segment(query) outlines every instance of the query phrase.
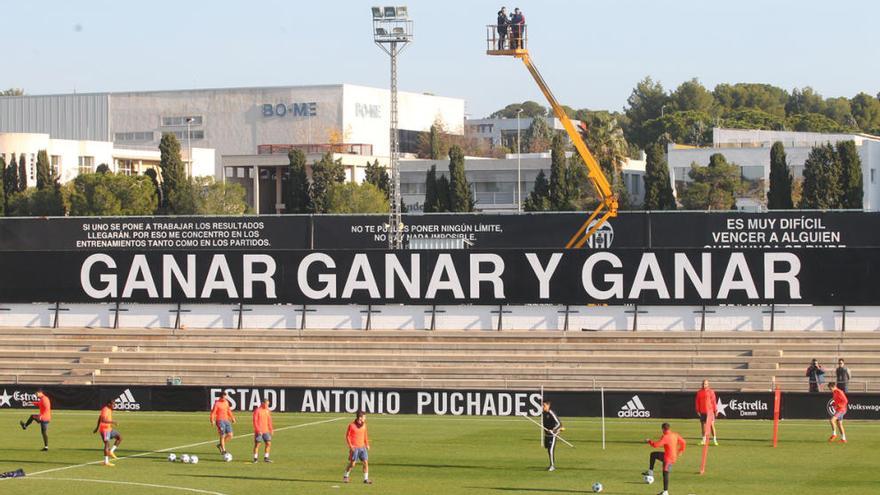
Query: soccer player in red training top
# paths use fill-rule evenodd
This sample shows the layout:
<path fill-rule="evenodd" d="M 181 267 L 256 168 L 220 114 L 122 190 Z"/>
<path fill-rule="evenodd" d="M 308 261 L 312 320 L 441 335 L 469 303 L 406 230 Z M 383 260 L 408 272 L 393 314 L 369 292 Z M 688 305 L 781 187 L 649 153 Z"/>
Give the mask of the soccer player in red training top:
<path fill-rule="evenodd" d="M 112 414 L 114 403 L 110 399 L 101 410 L 96 427 L 92 433 L 99 432 L 104 445 L 104 458 L 103 465 L 110 467 L 115 466 L 110 462 L 110 458 L 117 459 L 115 452 L 122 440 L 121 436 L 113 427 L 116 423 L 112 418 Z M 111 441 L 115 440 L 114 444 L 111 447 Z"/>
<path fill-rule="evenodd" d="M 40 424 L 41 432 L 44 444 L 42 451 L 48 451 L 48 433 L 47 435 L 48 426 L 51 420 L 51 401 L 43 392 L 40 388 L 36 393 L 36 395 L 38 400 L 36 404 L 39 409 L 39 414 L 30 415 L 26 422 L 21 420 L 20 425 L 23 430 L 26 430 L 31 423 L 36 422 Z"/>
<path fill-rule="evenodd" d="M 715 392 L 709 387 L 709 381 L 704 379 L 700 390 L 696 393 L 695 404 L 696 412 L 700 419 L 702 437 L 700 445 L 705 445 L 708 440 L 708 433 L 706 430 L 707 423 L 710 414 L 712 415 L 711 430 L 714 445 L 718 445 L 714 419 L 717 415 L 717 400 Z"/>
<path fill-rule="evenodd" d="M 673 465 L 677 460 L 680 455 L 684 453 L 686 446 L 685 440 L 678 434 L 671 431 L 669 423 L 663 423 L 661 427 L 663 433 L 659 441 L 654 441 L 647 438 L 646 442 L 655 448 L 663 447 L 664 452 L 652 452 L 650 456 L 649 470 L 642 474 L 650 477 L 654 475 L 653 469 L 656 461 L 662 462 L 663 466 L 663 490 L 659 495 L 668 495 L 670 472 Z"/>
<path fill-rule="evenodd" d="M 210 419 L 211 424 L 217 428 L 219 439 L 217 446 L 222 456 L 227 453 L 226 446 L 226 442 L 233 438 L 233 432 L 232 425 L 236 420 L 232 412 L 230 405 L 228 401 L 226 392 L 221 392 L 220 396 L 215 402 L 211 410 Z"/>
<path fill-rule="evenodd" d="M 829 443 L 835 441 L 838 435 L 837 432 L 840 431 L 840 442 L 847 443 L 845 431 L 843 424 L 843 418 L 847 411 L 848 399 L 845 393 L 838 387 L 836 383 L 832 382 L 828 386 L 833 395 L 833 402 L 835 411 L 830 420 L 832 428 L 832 435 L 829 439 Z"/>
<path fill-rule="evenodd" d="M 346 441 L 349 451 L 349 459 L 344 473 L 343 482 L 349 484 L 351 470 L 358 461 L 362 462 L 363 466 L 364 484 L 372 484 L 368 474 L 368 458 L 369 442 L 365 420 L 365 413 L 362 411 L 357 411 L 356 418 L 348 427 L 346 435 Z"/>
<path fill-rule="evenodd" d="M 271 463 L 270 456 L 272 434 L 274 433 L 274 429 L 268 400 L 263 400 L 260 406 L 254 410 L 253 415 L 254 438 L 253 457 L 253 463 L 258 463 L 258 455 L 259 445 L 262 441 L 265 445 L 264 452 L 264 462 Z"/>

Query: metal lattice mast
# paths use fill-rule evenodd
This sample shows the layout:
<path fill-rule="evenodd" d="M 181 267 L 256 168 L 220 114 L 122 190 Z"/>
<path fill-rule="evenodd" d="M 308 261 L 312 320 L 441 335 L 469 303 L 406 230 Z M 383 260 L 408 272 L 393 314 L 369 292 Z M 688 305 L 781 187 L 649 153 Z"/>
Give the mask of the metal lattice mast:
<path fill-rule="evenodd" d="M 391 180 L 389 225 L 388 240 L 390 249 L 401 249 L 403 245 L 403 227 L 401 207 L 399 163 L 400 154 L 399 145 L 398 118 L 397 58 L 397 42 L 391 42 L 390 47 L 391 80 L 390 87 L 390 152 Z"/>
<path fill-rule="evenodd" d="M 403 249 L 403 224 L 401 206 L 400 179 L 399 165 L 400 153 L 398 116 L 397 56 L 412 39 L 412 21 L 408 19 L 408 13 L 405 5 L 395 7 L 372 7 L 374 42 L 390 56 L 391 67 L 390 74 L 391 78 L 390 85 L 390 155 L 391 181 L 389 194 L 390 210 L 387 233 L 389 249 Z"/>

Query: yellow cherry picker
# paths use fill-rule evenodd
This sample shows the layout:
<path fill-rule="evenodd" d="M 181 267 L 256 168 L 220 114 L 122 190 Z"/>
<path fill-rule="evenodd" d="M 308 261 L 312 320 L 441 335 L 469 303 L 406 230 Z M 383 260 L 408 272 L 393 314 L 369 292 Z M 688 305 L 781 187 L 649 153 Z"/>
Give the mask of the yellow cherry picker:
<path fill-rule="evenodd" d="M 566 248 L 580 249 L 594 233 L 609 219 L 617 216 L 618 200 L 596 159 L 586 146 L 580 134 L 555 97 L 534 64 L 527 48 L 527 25 L 511 23 L 505 26 L 491 25 L 487 26 L 487 55 L 498 56 L 510 56 L 521 59 L 549 103 L 555 115 L 561 122 L 571 141 L 588 169 L 588 176 L 599 196 L 599 205 L 566 244 Z"/>

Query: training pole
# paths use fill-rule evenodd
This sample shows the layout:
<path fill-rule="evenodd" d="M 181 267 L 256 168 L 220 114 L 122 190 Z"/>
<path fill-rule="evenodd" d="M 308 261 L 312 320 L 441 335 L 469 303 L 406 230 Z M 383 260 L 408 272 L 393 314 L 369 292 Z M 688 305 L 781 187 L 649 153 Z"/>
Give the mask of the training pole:
<path fill-rule="evenodd" d="M 605 404 L 604 387 L 600 388 L 601 402 L 601 416 L 602 438 L 602 449 L 605 450 L 606 448 L 606 440 L 605 417 Z"/>
<path fill-rule="evenodd" d="M 710 412 L 707 416 L 707 421 L 705 425 L 705 433 L 703 437 L 704 443 L 702 452 L 702 456 L 699 474 L 702 475 L 705 471 L 707 460 L 709 447 L 709 443 L 708 438 L 715 420 L 714 414 Z"/>
<path fill-rule="evenodd" d="M 542 434 L 546 431 L 548 433 L 554 436 L 559 440 L 570 447 L 574 448 L 575 446 L 569 442 L 565 440 L 562 436 L 557 433 L 553 433 L 551 430 L 544 428 L 542 424 L 536 421 L 529 416 L 525 415 L 526 416 L 520 416 L 536 424 L 541 428 Z M 542 445 L 543 447 L 543 442 Z"/>
<path fill-rule="evenodd" d="M 543 425 L 544 424 L 540 424 L 541 428 L 539 430 L 539 444 L 543 447 L 544 430 Z M 544 396 L 544 389 L 543 385 L 541 385 L 540 390 L 542 406 L 543 408 Z M 542 421 L 543 419 L 543 413 L 542 415 Z"/>
<path fill-rule="evenodd" d="M 777 447 L 778 437 L 778 431 L 780 415 L 781 399 L 781 390 L 779 386 L 777 386 L 774 393 L 773 426 L 772 443 L 772 447 L 775 448 Z"/>

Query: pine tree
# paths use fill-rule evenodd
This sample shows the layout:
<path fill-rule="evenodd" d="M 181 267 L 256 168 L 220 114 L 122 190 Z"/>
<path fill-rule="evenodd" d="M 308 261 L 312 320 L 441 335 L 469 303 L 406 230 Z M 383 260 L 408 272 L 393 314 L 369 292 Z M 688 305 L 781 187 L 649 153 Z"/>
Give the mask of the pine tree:
<path fill-rule="evenodd" d="M 320 161 L 316 162 L 312 167 L 312 182 L 310 190 L 310 195 L 314 213 L 325 213 L 329 211 L 330 203 L 330 190 L 333 185 L 345 182 L 345 171 L 340 160 L 333 160 L 332 154 L 328 152 L 323 155 Z"/>
<path fill-rule="evenodd" d="M 673 210 L 677 208 L 672 190 L 669 170 L 667 162 L 664 155 L 662 146 L 658 143 L 654 143 L 647 148 L 646 153 L 645 192 L 643 208 L 646 210 Z"/>
<path fill-rule="evenodd" d="M 372 163 L 368 162 L 365 171 L 365 181 L 374 185 L 385 194 L 386 198 L 390 198 L 390 191 L 391 183 L 389 175 L 386 169 L 380 166 L 378 160 L 376 160 Z"/>
<path fill-rule="evenodd" d="M 462 150 L 459 146 L 455 145 L 450 148 L 449 155 L 450 160 L 449 169 L 449 211 L 458 212 L 470 212 L 474 210 L 474 202 L 465 173 L 464 156 Z"/>
<path fill-rule="evenodd" d="M 157 171 L 153 168 L 149 168 L 144 172 L 144 176 L 148 177 L 154 188 L 156 195 L 158 205 L 161 205 L 163 201 L 162 193 L 162 189 L 159 183 Z"/>
<path fill-rule="evenodd" d="M 772 210 L 783 209 L 791 209 L 794 207 L 792 197 L 792 186 L 793 180 L 792 173 L 787 162 L 785 150 L 782 142 L 775 142 L 771 149 L 769 183 L 769 188 L 767 196 L 768 204 L 768 208 Z"/>
<path fill-rule="evenodd" d="M 37 189 L 42 190 L 48 187 L 54 187 L 57 180 L 51 168 L 48 156 L 46 150 L 41 150 L 38 152 L 36 165 L 37 171 Z"/>
<path fill-rule="evenodd" d="M 535 181 L 534 188 L 524 202 L 523 207 L 524 211 L 546 211 L 550 209 L 550 185 L 542 168 L 537 175 Z"/>
<path fill-rule="evenodd" d="M 173 214 L 177 213 L 177 206 L 183 207 L 183 205 L 176 205 L 178 190 L 184 190 L 187 186 L 186 174 L 180 154 L 180 144 L 175 135 L 170 133 L 164 133 L 159 144 L 160 154 L 160 167 L 162 179 L 162 197 L 165 203 L 164 205 L 166 213 Z"/>
<path fill-rule="evenodd" d="M 840 207 L 841 190 L 840 185 L 840 165 L 837 153 L 831 144 L 813 147 L 804 165 L 804 177 L 801 201 L 799 207 L 803 209 L 831 209 Z"/>
<path fill-rule="evenodd" d="M 13 195 L 18 191 L 19 182 L 18 175 L 18 164 L 16 158 L 15 153 L 11 154 L 10 162 L 7 166 L 4 181 L 5 193 L 6 191 L 5 200 L 8 202 L 5 209 L 7 216 L 9 212 L 8 203 Z"/>
<path fill-rule="evenodd" d="M 286 213 L 308 213 L 313 211 L 313 207 L 310 195 L 310 185 L 307 173 L 306 157 L 303 151 L 298 149 L 293 149 L 288 152 L 289 167 L 288 172 L 288 193 L 286 201 Z"/>
<path fill-rule="evenodd" d="M 436 165 L 432 165 L 426 174 L 425 189 L 425 198 L 423 208 L 423 212 L 428 213 L 438 212 L 440 207 L 437 186 Z"/>
<path fill-rule="evenodd" d="M 26 158 L 26 154 L 22 153 L 19 157 L 18 172 L 18 181 L 17 192 L 23 192 L 27 189 L 28 185 L 28 178 Z"/>
<path fill-rule="evenodd" d="M 5 213 L 8 208 L 7 183 L 6 176 L 7 172 L 5 158 L 3 154 L 0 154 L 0 205 L 3 209 L 0 211 L 0 215 L 5 215 Z"/>
<path fill-rule="evenodd" d="M 567 169 L 567 161 L 564 150 L 564 142 L 562 136 L 557 134 L 552 140 L 551 155 L 551 165 L 549 185 L 549 197 L 551 210 L 556 211 L 565 211 L 572 210 L 573 206 L 570 201 L 570 187 L 568 183 L 569 175 Z"/>
<path fill-rule="evenodd" d="M 863 187 L 862 164 L 854 141 L 850 141 L 838 142 L 836 149 L 841 168 L 840 173 L 840 181 L 841 197 L 839 203 L 839 207 L 847 209 L 863 209 L 863 196 L 864 192 Z"/>
<path fill-rule="evenodd" d="M 430 133 L 430 154 L 429 158 L 433 160 L 437 160 L 441 159 L 442 151 L 442 143 L 441 139 L 442 129 L 439 124 L 435 122 L 430 128 L 429 135 Z"/>
<path fill-rule="evenodd" d="M 436 180 L 437 207 L 436 212 L 447 212 L 451 211 L 450 190 L 450 182 L 446 175 L 441 174 Z"/>

